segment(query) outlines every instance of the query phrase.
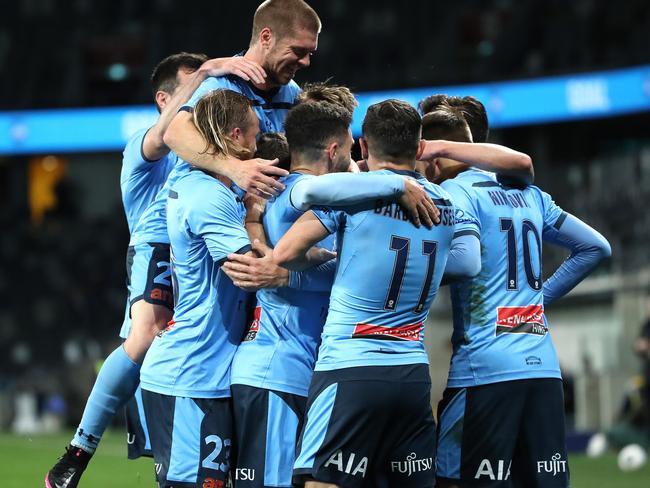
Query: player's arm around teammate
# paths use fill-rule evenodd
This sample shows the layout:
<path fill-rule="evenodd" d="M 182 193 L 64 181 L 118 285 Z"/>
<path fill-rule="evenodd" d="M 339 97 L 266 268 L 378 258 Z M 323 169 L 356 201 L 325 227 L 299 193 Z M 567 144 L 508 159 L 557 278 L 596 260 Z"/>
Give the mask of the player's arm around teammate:
<path fill-rule="evenodd" d="M 267 76 L 262 82 L 254 77 L 242 80 L 246 83 L 246 90 L 253 90 L 257 92 L 266 92 L 265 99 L 260 101 L 260 105 L 269 105 L 268 101 L 272 99 L 274 91 L 294 84 L 295 90 L 292 98 L 281 103 L 285 105 L 294 103 L 298 88 L 292 80 L 296 72 L 310 65 L 310 57 L 317 49 L 321 23 L 315 11 L 302 0 L 271 0 L 263 3 L 255 13 L 250 45 L 242 57 L 245 62 L 262 66 Z M 268 198 L 284 188 L 274 177 L 285 176 L 288 172 L 268 164 L 269 161 L 253 160 L 242 163 L 209 155 L 204 152 L 205 142 L 192 126 L 190 115 L 181 111 L 175 117 L 165 134 L 165 141 L 184 159 L 192 164 L 201 166 L 228 177 L 244 190 Z M 264 122 L 263 132 L 282 130 L 281 127 L 271 127 Z M 209 89 L 209 83 L 204 85 L 205 90 Z"/>

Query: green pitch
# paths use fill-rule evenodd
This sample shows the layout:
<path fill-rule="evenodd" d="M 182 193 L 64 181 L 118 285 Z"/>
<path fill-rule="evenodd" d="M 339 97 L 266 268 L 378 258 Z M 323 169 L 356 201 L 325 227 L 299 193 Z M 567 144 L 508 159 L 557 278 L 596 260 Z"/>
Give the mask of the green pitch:
<path fill-rule="evenodd" d="M 62 452 L 71 435 L 68 433 L 49 436 L 23 437 L 0 433 L 0 478 L 3 488 L 31 488 L 44 487 L 44 475 Z M 92 488 L 138 487 L 155 488 L 152 460 L 148 459 L 133 461 L 126 461 L 125 436 L 117 432 L 108 432 L 102 441 L 98 453 L 92 461 L 82 480 L 81 487 Z M 595 460 L 589 459 L 584 456 L 573 456 L 570 460 L 572 476 L 572 488 L 650 488 L 650 464 L 646 464 L 641 470 L 631 473 L 623 473 L 617 468 L 615 454 L 610 454 Z"/>

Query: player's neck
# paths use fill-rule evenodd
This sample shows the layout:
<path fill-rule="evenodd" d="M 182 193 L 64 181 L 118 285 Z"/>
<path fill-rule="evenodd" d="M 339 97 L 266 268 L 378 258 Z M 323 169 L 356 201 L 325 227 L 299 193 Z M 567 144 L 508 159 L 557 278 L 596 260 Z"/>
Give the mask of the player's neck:
<path fill-rule="evenodd" d="M 439 178 L 441 182 L 450 179 L 454 178 L 461 173 L 470 169 L 470 167 L 468 164 L 454 161 L 444 165 L 439 165 L 440 173 Z"/>
<path fill-rule="evenodd" d="M 415 171 L 415 161 L 409 160 L 395 160 L 389 161 L 382 158 L 377 158 L 370 155 L 367 160 L 369 170 L 373 171 L 378 170 L 383 170 L 385 169 L 403 171 Z"/>
<path fill-rule="evenodd" d="M 263 67 L 264 67 L 264 57 L 263 53 L 259 44 L 254 44 L 244 53 L 243 57 L 248 60 L 256 63 Z M 275 84 L 271 81 L 271 76 L 270 78 L 268 75 L 264 84 L 258 84 L 251 82 L 252 85 L 259 90 L 264 91 L 269 91 L 281 85 Z"/>
<path fill-rule="evenodd" d="M 328 162 L 326 161 L 313 162 L 312 160 L 307 160 L 302 158 L 294 153 L 292 153 L 291 160 L 290 171 L 300 173 L 307 174 L 311 174 L 317 176 L 328 173 L 329 171 Z"/>

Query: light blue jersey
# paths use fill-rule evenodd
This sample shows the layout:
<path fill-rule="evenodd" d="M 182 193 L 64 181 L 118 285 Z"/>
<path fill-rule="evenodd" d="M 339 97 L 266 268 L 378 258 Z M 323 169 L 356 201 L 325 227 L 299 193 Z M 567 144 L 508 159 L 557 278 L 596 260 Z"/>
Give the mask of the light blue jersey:
<path fill-rule="evenodd" d="M 324 329 L 315 370 L 319 371 L 361 366 L 385 366 L 428 363 L 427 355 L 423 344 L 425 320 L 442 278 L 454 230 L 454 209 L 448 194 L 439 187 L 428 182 L 415 172 L 400 172 L 414 177 L 423 185 L 441 211 L 441 224 L 431 229 L 413 226 L 398 204 L 380 199 L 342 211 L 320 210 L 313 211 L 330 233 L 338 232 L 338 268 L 331 295 L 328 317 Z M 393 171 L 383 170 L 367 173 L 393 175 Z"/>
<path fill-rule="evenodd" d="M 267 92 L 263 92 L 257 89 L 250 83 L 234 75 L 227 75 L 219 77 L 210 77 L 203 81 L 183 108 L 193 108 L 201 97 L 214 90 L 222 88 L 231 90 L 240 93 L 251 100 L 254 109 L 260 121 L 260 132 L 283 132 L 287 112 L 295 103 L 295 99 L 302 89 L 293 81 Z"/>
<path fill-rule="evenodd" d="M 142 214 L 131 234 L 130 246 L 147 243 L 162 243 L 169 244 L 169 239 L 167 229 L 167 202 L 169 190 L 181 177 L 189 172 L 192 167 L 182 159 L 178 158 L 177 163 L 169 174 L 166 182 L 155 197 L 153 201 Z"/>
<path fill-rule="evenodd" d="M 218 77 L 209 77 L 197 88 L 191 98 L 183 107 L 187 108 L 194 107 L 200 98 L 210 92 L 217 89 L 228 89 L 242 94 L 251 100 L 260 122 L 260 132 L 283 132 L 284 121 L 289 108 L 293 105 L 296 97 L 300 90 L 296 83 L 292 82 L 273 91 L 272 97 L 267 101 L 262 94 L 246 81 L 234 75 Z M 176 163 L 168 177 L 168 182 L 160 190 L 151 203 L 142 214 L 133 230 L 130 245 L 152 242 L 161 243 L 168 243 L 166 216 L 167 195 L 170 187 L 182 176 L 189 171 L 190 165 L 178 157 Z"/>
<path fill-rule="evenodd" d="M 167 223 L 171 246 L 174 287 L 176 302 L 174 318 L 169 328 L 155 339 L 145 358 L 140 375 L 143 389 L 167 395 L 197 398 L 217 398 L 230 396 L 230 367 L 232 359 L 244 331 L 247 294 L 233 285 L 232 281 L 219 269 L 229 253 L 244 252 L 251 246 L 243 224 L 245 212 L 241 197 L 218 180 L 196 169 L 182 176 L 169 191 Z"/>
<path fill-rule="evenodd" d="M 560 378 L 559 364 L 549 333 L 543 305 L 543 293 L 541 243 L 544 235 L 555 226 L 560 227 L 566 215 L 553 201 L 551 197 L 533 185 L 520 190 L 500 185 L 492 174 L 477 170 L 468 170 L 441 185 L 451 195 L 456 207 L 456 235 L 473 234 L 481 239 L 481 272 L 474 278 L 451 286 L 454 321 L 453 350 L 448 387 L 464 387 L 527 378 Z"/>
<path fill-rule="evenodd" d="M 232 367 L 231 384 L 240 384 L 306 396 L 313 371 L 316 353 L 327 314 L 330 291 L 305 291 L 287 287 L 274 289 L 263 289 L 257 292 L 257 304 L 254 321 L 237 352 Z M 291 200 L 291 190 L 297 182 L 315 176 L 292 173 L 282 181 L 287 187 L 280 195 L 267 204 L 263 222 L 269 245 L 274 246 L 303 212 L 294 207 Z M 334 251 L 336 246 L 334 236 L 329 236 L 316 245 Z"/>
<path fill-rule="evenodd" d="M 136 132 L 129 140 L 123 152 L 123 159 L 120 182 L 123 204 L 127 220 L 129 231 L 132 232 L 144 211 L 153 201 L 163 186 L 178 159 L 174 153 L 170 152 L 159 161 L 150 161 L 145 158 L 142 149 L 144 138 L 149 129 L 143 129 Z"/>

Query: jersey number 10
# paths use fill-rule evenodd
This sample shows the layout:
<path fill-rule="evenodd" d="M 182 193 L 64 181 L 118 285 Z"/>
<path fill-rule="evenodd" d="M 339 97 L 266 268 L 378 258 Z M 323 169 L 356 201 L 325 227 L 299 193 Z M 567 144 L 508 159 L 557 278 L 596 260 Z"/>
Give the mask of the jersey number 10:
<path fill-rule="evenodd" d="M 538 291 L 542 288 L 541 265 L 542 254 L 541 241 L 539 234 L 533 223 L 529 220 L 523 220 L 521 228 L 521 235 L 523 242 L 523 255 L 525 275 L 529 286 L 534 290 Z M 501 232 L 507 232 L 507 255 L 508 259 L 507 282 L 507 291 L 513 291 L 518 290 L 518 254 L 515 228 L 513 220 L 509 218 L 500 218 L 500 228 Z M 534 236 L 536 243 L 539 257 L 540 269 L 538 275 L 535 275 L 533 268 L 531 251 L 530 247 L 529 234 Z"/>

